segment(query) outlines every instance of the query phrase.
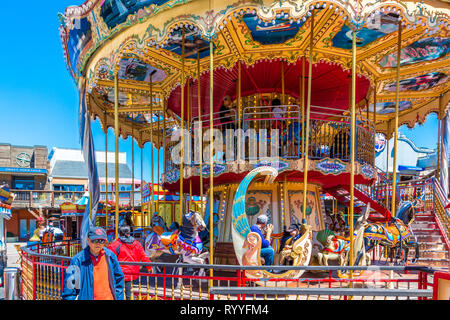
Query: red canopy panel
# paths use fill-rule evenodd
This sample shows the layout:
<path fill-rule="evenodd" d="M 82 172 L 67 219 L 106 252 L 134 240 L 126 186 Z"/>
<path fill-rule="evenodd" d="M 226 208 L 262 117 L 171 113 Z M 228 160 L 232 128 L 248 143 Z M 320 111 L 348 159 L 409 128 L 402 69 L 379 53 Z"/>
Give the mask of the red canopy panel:
<path fill-rule="evenodd" d="M 312 106 L 319 106 L 347 110 L 349 106 L 351 75 L 351 70 L 344 71 L 341 66 L 325 62 L 320 62 L 313 65 L 311 99 Z M 246 96 L 257 93 L 282 93 L 281 71 L 282 61 L 261 61 L 249 66 L 242 64 L 241 69 L 241 78 L 242 84 L 241 95 Z M 230 70 L 222 68 L 214 70 L 214 86 L 213 90 L 214 102 L 214 112 L 218 112 L 224 95 L 229 95 L 236 100 L 237 94 L 238 64 Z M 302 58 L 292 65 L 284 61 L 285 73 L 285 93 L 299 100 L 301 91 L 300 77 L 302 73 Z M 202 114 L 209 114 L 209 84 L 210 76 L 208 72 L 201 75 L 200 81 Z M 356 83 L 356 103 L 366 97 L 370 84 L 369 80 L 362 76 L 357 76 Z M 181 105 L 181 90 L 179 85 L 171 93 L 168 102 L 169 109 L 180 115 Z M 194 79 L 191 86 L 192 113 L 195 118 L 198 114 L 198 80 Z M 308 63 L 305 59 L 305 104 L 307 100 L 308 69 Z M 187 115 L 187 101 L 188 97 L 187 86 L 185 84 L 185 120 Z"/>

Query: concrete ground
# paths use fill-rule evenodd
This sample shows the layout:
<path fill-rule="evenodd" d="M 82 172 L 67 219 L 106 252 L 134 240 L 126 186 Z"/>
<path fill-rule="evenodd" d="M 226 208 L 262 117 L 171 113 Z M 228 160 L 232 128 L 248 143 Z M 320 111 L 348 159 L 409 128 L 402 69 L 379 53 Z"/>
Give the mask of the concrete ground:
<path fill-rule="evenodd" d="M 10 243 L 7 243 L 7 267 L 14 267 L 18 268 L 22 267 L 20 265 L 19 254 L 16 249 L 15 245 L 25 246 L 27 242 L 14 242 Z M 4 287 L 0 287 L 0 300 L 4 300 Z"/>

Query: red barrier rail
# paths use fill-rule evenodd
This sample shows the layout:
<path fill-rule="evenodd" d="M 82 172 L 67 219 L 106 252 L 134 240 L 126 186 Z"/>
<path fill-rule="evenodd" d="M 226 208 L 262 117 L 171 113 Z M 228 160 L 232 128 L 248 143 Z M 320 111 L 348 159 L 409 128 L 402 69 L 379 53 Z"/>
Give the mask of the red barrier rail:
<path fill-rule="evenodd" d="M 132 293 L 132 299 L 145 300 L 244 300 L 251 296 L 255 299 L 278 299 L 278 294 L 267 295 L 247 294 L 240 292 L 236 294 L 227 294 L 211 293 L 211 289 L 219 287 L 240 288 L 247 290 L 262 288 L 293 288 L 326 289 L 325 294 L 279 294 L 286 299 L 347 299 L 353 298 L 347 295 L 339 295 L 339 289 L 358 287 L 368 288 L 361 299 L 367 298 L 370 294 L 370 288 L 377 290 L 381 288 L 396 290 L 410 290 L 411 296 L 404 294 L 401 298 L 424 300 L 432 296 L 431 288 L 433 283 L 428 280 L 435 270 L 423 267 L 398 267 L 381 266 L 359 267 L 297 267 L 273 266 L 274 269 L 302 269 L 306 270 L 302 278 L 297 279 L 269 278 L 251 279 L 245 271 L 263 269 L 265 267 L 250 267 L 219 265 L 192 265 L 176 263 L 142 263 L 122 262 L 121 265 L 139 265 L 143 271 L 148 265 L 153 267 L 153 273 L 141 272 L 134 274 L 138 278 L 133 282 Z M 64 274 L 72 256 L 80 251 L 80 243 L 72 241 L 61 243 L 41 244 L 22 248 L 22 294 L 24 299 L 31 300 L 59 300 L 64 286 Z M 362 270 L 366 270 L 362 276 L 351 279 L 345 278 L 339 278 L 336 272 L 340 270 Z M 213 277 L 209 276 L 209 269 L 213 269 Z"/>

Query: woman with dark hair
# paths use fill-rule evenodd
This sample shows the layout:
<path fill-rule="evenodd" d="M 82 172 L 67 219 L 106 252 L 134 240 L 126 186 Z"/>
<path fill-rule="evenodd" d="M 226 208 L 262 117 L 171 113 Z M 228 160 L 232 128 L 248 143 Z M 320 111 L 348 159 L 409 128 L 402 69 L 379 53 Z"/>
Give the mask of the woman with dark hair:
<path fill-rule="evenodd" d="M 233 109 L 231 97 L 229 95 L 225 95 L 223 99 L 222 103 L 219 110 L 220 122 L 222 124 L 222 128 L 229 129 L 233 129 L 235 128 L 234 119 L 235 114 L 232 111 Z"/>
<path fill-rule="evenodd" d="M 119 227 L 119 238 L 109 245 L 108 249 L 115 253 L 119 261 L 132 262 L 152 262 L 146 255 L 144 249 L 139 241 L 136 240 L 131 234 L 130 226 L 124 225 Z M 125 295 L 127 300 L 130 300 L 133 283 L 134 280 L 138 279 L 139 266 L 131 265 L 122 265 L 121 268 L 125 276 Z M 152 268 L 148 265 L 147 270 L 152 273 Z"/>

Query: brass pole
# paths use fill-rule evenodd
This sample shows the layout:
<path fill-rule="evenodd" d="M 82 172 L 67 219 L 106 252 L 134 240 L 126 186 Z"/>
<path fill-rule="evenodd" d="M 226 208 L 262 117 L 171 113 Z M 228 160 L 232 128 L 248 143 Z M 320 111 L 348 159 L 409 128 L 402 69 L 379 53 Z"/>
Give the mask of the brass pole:
<path fill-rule="evenodd" d="M 209 217 L 210 227 L 209 225 L 210 233 L 210 261 L 211 265 L 214 262 L 213 257 L 214 259 L 213 250 L 213 235 L 214 231 L 213 226 L 213 186 L 214 188 L 213 181 L 213 145 L 212 147 L 213 139 L 213 79 L 213 43 L 211 38 L 210 40 L 210 96 L 209 100 L 210 107 L 209 111 L 210 115 L 210 155 L 209 153 L 210 161 L 210 180 L 209 189 L 210 193 L 209 198 L 210 199 L 209 204 L 210 213 Z M 211 267 L 210 272 L 211 281 L 210 279 L 210 288 L 213 284 L 212 278 L 213 276 L 213 270 Z"/>
<path fill-rule="evenodd" d="M 402 37 L 401 39 L 402 28 L 401 23 L 399 20 L 398 33 L 397 56 L 396 81 L 396 106 L 395 111 L 394 134 L 394 148 L 393 171 L 393 175 L 392 180 L 393 184 L 392 195 L 391 212 L 391 216 L 394 217 L 396 209 L 396 189 L 397 181 L 396 183 L 397 175 L 397 153 L 398 133 L 399 111 L 399 91 L 400 73 L 401 51 L 401 43 Z"/>
<path fill-rule="evenodd" d="M 152 74 L 150 74 L 150 129 L 151 127 L 150 133 L 150 137 L 151 159 L 151 191 L 150 208 L 148 221 L 150 222 L 154 212 L 154 159 L 154 155 L 153 151 L 154 147 L 153 142 L 154 144 L 153 137 L 153 91 Z"/>
<path fill-rule="evenodd" d="M 377 94 L 377 81 L 375 78 L 374 85 L 374 103 L 373 101 L 374 107 L 373 114 L 374 130 L 375 132 L 373 133 L 376 133 L 376 117 L 377 115 L 376 110 Z"/>
<path fill-rule="evenodd" d="M 158 129 L 157 144 L 158 142 L 157 156 L 158 160 L 157 161 L 157 179 L 158 185 L 157 198 L 157 204 L 156 206 L 158 214 L 160 214 L 159 194 L 160 188 L 160 151 L 161 147 L 160 142 L 161 144 L 160 137 L 161 134 L 160 129 L 160 114 L 158 111 L 158 121 L 157 125 Z M 161 103 L 161 98 L 160 101 Z"/>
<path fill-rule="evenodd" d="M 134 158 L 134 120 L 132 120 L 132 125 L 131 123 L 132 131 L 131 137 L 132 149 L 132 180 L 131 193 L 132 211 L 132 216 L 134 213 L 134 185 L 135 187 L 134 178 L 134 167 L 135 163 Z"/>
<path fill-rule="evenodd" d="M 139 133 L 140 139 L 139 139 L 142 145 L 140 148 L 140 171 L 141 171 L 140 176 L 141 184 L 140 182 L 140 187 L 141 205 L 141 217 L 143 225 L 145 226 L 144 220 L 144 216 L 143 211 L 144 213 L 143 194 L 143 147 L 144 147 L 142 139 L 142 132 L 140 131 Z"/>
<path fill-rule="evenodd" d="M 119 213 L 119 191 L 118 193 L 119 187 L 119 118 L 118 114 L 119 100 L 119 94 L 118 75 L 119 74 L 115 73 L 114 78 L 114 120 L 115 142 L 115 232 L 116 240 L 118 237 Z"/>
<path fill-rule="evenodd" d="M 284 178 L 284 187 L 283 185 L 284 192 L 283 197 L 284 195 L 284 210 L 283 214 L 285 218 L 284 221 L 284 225 L 286 225 L 286 216 L 287 200 L 287 176 L 285 173 Z"/>
<path fill-rule="evenodd" d="M 107 155 L 108 157 L 107 149 L 108 151 L 107 140 L 108 129 L 107 124 L 107 119 L 106 110 L 104 113 L 105 138 L 105 202 L 106 222 L 106 227 L 108 227 L 108 162 Z"/>
<path fill-rule="evenodd" d="M 354 234 L 353 236 L 354 228 L 354 177 L 355 165 L 356 127 L 356 30 L 352 30 L 352 73 L 351 96 L 351 131 L 350 135 L 351 141 L 350 182 L 350 195 L 349 216 L 350 238 L 350 249 L 349 253 L 350 257 L 349 261 L 351 266 L 355 265 L 354 264 Z M 350 270 L 350 277 L 352 278 L 353 274 Z"/>
<path fill-rule="evenodd" d="M 191 131 L 192 113 L 192 99 L 191 88 L 192 88 L 191 84 L 191 80 L 190 78 L 187 82 L 187 95 L 188 119 L 188 130 Z M 188 210 L 192 209 L 192 203 L 193 205 L 192 198 L 192 176 L 189 180 L 189 208 Z M 190 145 L 191 147 L 191 140 L 190 140 L 188 145 L 188 149 L 189 159 L 191 159 L 192 151 Z"/>
<path fill-rule="evenodd" d="M 184 92 L 185 72 L 184 67 L 185 69 L 185 31 L 183 26 L 182 33 L 182 50 L 181 83 L 181 121 L 180 119 L 181 127 L 181 147 L 180 158 L 181 156 L 180 163 L 180 181 L 179 192 L 180 196 L 179 205 L 179 223 L 182 224 L 183 208 L 183 204 L 184 198 L 183 194 L 184 170 L 184 115 Z"/>
<path fill-rule="evenodd" d="M 301 117 L 302 125 L 301 123 L 302 133 L 302 137 L 301 135 L 302 141 L 302 157 L 304 157 L 305 153 L 305 102 L 304 104 L 305 96 L 305 84 L 304 80 L 305 68 L 306 57 L 304 56 L 303 55 L 302 64 L 301 86 L 301 112 Z"/>
<path fill-rule="evenodd" d="M 166 132 L 166 101 L 167 100 L 163 99 L 163 153 L 164 157 L 163 168 L 163 172 L 166 172 L 166 156 L 167 158 L 166 149 L 166 136 L 165 138 Z M 166 195 L 164 191 L 163 192 L 163 200 L 165 203 L 166 199 Z"/>
<path fill-rule="evenodd" d="M 240 59 L 238 62 L 238 86 L 237 90 L 238 114 L 238 135 L 237 139 L 238 143 L 237 147 L 238 149 L 238 160 L 240 160 L 242 155 L 241 132 L 242 125 L 241 112 L 242 112 L 241 107 L 242 101 L 241 103 L 242 96 L 241 98 L 242 91 L 241 93 L 242 87 L 242 67 Z"/>
<path fill-rule="evenodd" d="M 389 136 L 387 136 L 386 141 L 386 208 L 390 207 L 389 206 L 389 182 L 390 178 L 389 169 L 389 153 L 390 155 L 389 140 L 390 140 Z M 390 121 L 388 121 L 387 124 L 387 129 L 388 135 L 390 132 Z"/>
<path fill-rule="evenodd" d="M 440 114 L 438 116 L 438 137 L 437 156 L 437 166 L 435 175 L 436 179 L 440 180 L 439 179 L 440 173 L 440 155 L 441 149 L 440 151 L 441 145 L 441 119 L 439 118 Z"/>
<path fill-rule="evenodd" d="M 307 193 L 307 187 L 308 167 L 309 157 L 308 153 L 309 145 L 310 110 L 311 104 L 311 96 L 312 76 L 313 54 L 313 43 L 314 19 L 315 13 L 313 10 L 311 19 L 310 44 L 309 60 L 308 79 L 308 90 L 307 101 L 306 124 L 305 151 L 304 156 L 304 182 L 303 191 L 302 224 L 306 224 L 306 215 Z"/>
<path fill-rule="evenodd" d="M 282 104 L 284 105 L 286 104 L 285 99 L 285 75 L 284 60 L 282 60 L 281 63 L 281 82 L 282 100 Z"/>
<path fill-rule="evenodd" d="M 197 90 L 198 100 L 198 108 L 199 130 L 199 136 L 200 134 L 199 141 L 199 152 L 200 174 L 200 187 L 201 207 L 201 211 L 204 215 L 203 200 L 203 154 L 202 150 L 203 142 L 202 144 L 203 138 L 202 113 L 201 103 L 201 99 L 200 70 L 200 54 L 198 50 L 197 52 L 197 73 L 198 81 L 197 79 L 198 86 Z"/>

